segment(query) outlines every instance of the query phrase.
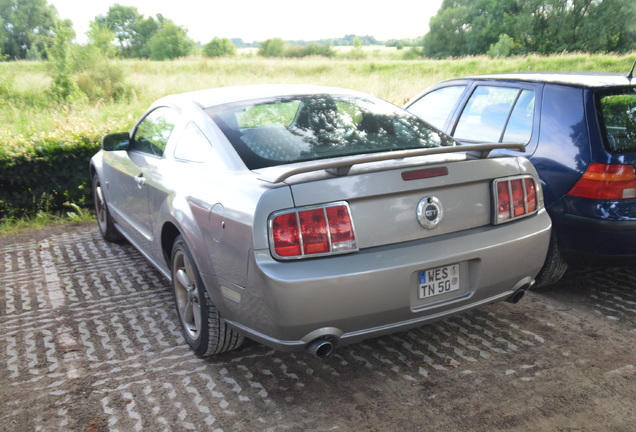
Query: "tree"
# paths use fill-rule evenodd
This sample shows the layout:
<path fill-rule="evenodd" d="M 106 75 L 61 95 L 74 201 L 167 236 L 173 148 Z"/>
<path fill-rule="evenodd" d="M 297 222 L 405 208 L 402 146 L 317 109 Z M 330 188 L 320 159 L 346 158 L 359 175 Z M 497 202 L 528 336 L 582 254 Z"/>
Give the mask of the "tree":
<path fill-rule="evenodd" d="M 216 38 L 216 37 L 203 47 L 203 52 L 207 57 L 211 57 L 232 56 L 236 54 L 236 47 L 231 40 L 223 38 Z"/>
<path fill-rule="evenodd" d="M 101 53 L 104 57 L 109 58 L 116 57 L 118 52 L 117 47 L 113 45 L 115 39 L 115 35 L 109 28 L 103 27 L 94 21 L 90 23 L 90 28 L 87 34 L 89 46 L 93 47 Z"/>
<path fill-rule="evenodd" d="M 118 42 L 123 57 L 128 58 L 133 57 L 133 51 L 139 47 L 136 45 L 138 33 L 138 28 L 143 17 L 135 7 L 116 4 L 110 7 L 106 15 L 100 15 L 96 17 L 94 22 L 100 27 L 106 28 L 113 32 Z"/>
<path fill-rule="evenodd" d="M 69 23 L 58 23 L 55 28 L 55 35 L 50 46 L 47 47 L 47 55 L 50 61 L 52 82 L 51 92 L 54 98 L 61 102 L 67 102 L 78 96 L 79 92 L 78 86 L 74 78 L 74 55 L 72 45 L 72 40 L 74 36 L 74 32 Z"/>
<path fill-rule="evenodd" d="M 149 58 L 150 54 L 148 46 L 149 41 L 160 28 L 160 23 L 165 20 L 161 14 L 157 14 L 157 19 L 150 17 L 140 20 L 137 25 L 132 45 L 132 51 L 131 55 L 136 58 Z"/>
<path fill-rule="evenodd" d="M 57 10 L 45 0 L 0 0 L 0 50 L 13 59 L 26 59 L 28 50 L 43 52 L 46 43 L 53 36 L 55 26 L 58 20 Z"/>
<path fill-rule="evenodd" d="M 170 60 L 190 54 L 194 46 L 194 42 L 187 37 L 187 31 L 184 27 L 179 26 L 168 20 L 164 23 L 162 28 L 157 31 L 149 40 L 147 46 L 151 59 L 156 60 Z"/>

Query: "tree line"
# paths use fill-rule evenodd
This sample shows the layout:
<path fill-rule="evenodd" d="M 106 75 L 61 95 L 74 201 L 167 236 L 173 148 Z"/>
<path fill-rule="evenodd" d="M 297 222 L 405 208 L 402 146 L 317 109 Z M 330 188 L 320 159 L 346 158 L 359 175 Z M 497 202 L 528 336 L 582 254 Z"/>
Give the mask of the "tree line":
<path fill-rule="evenodd" d="M 429 22 L 429 31 L 423 38 L 423 55 L 435 58 L 483 54 L 500 55 L 510 55 L 532 53 L 547 54 L 578 51 L 594 53 L 601 52 L 626 52 L 636 49 L 636 1 L 632 0 L 444 0 L 437 14 Z"/>
<path fill-rule="evenodd" d="M 188 37 L 186 27 L 177 24 L 161 14 L 146 17 L 139 13 L 136 7 L 116 4 L 109 8 L 106 14 L 97 16 L 90 24 L 90 29 L 87 33 L 88 45 L 96 47 L 109 55 L 124 58 L 147 58 L 155 60 L 172 59 L 189 55 L 196 51 L 210 57 L 234 55 L 237 48 L 250 47 L 261 48 L 259 54 L 270 57 L 273 51 L 279 56 L 296 57 L 310 55 L 334 55 L 329 46 L 343 46 L 374 45 L 381 43 L 371 36 L 346 35 L 342 38 L 326 39 L 312 42 L 300 41 L 285 41 L 275 38 L 264 42 L 246 43 L 241 39 L 214 38 L 204 45 L 199 44 Z M 54 39 L 59 32 L 70 33 L 74 37 L 72 22 L 58 19 L 57 10 L 45 0 L 0 0 L 0 54 L 6 58 L 18 60 L 25 59 L 37 60 L 49 57 L 48 47 L 55 44 Z"/>
<path fill-rule="evenodd" d="M 568 51 L 597 52 L 626 52 L 636 49 L 636 0 L 443 0 L 440 9 L 430 21 L 428 33 L 417 40 L 390 40 L 385 45 L 400 48 L 411 46 L 407 58 L 419 56 L 435 58 L 485 54 L 501 56 L 535 53 L 546 54 Z M 382 44 L 373 37 L 350 35 L 337 39 L 327 39 L 311 42 L 275 39 L 249 44 L 240 39 L 215 38 L 203 45 L 198 44 L 187 36 L 188 30 L 162 15 L 146 17 L 139 13 L 136 7 L 114 4 L 106 14 L 95 17 L 87 34 L 89 45 L 112 57 L 133 58 L 148 58 L 156 60 L 174 59 L 198 52 L 210 57 L 234 55 L 237 47 L 256 46 L 260 55 L 268 57 L 300 57 L 308 55 L 334 56 L 331 46 L 351 46 L 355 49 L 363 45 Z M 55 39 L 61 35 L 72 40 L 75 35 L 70 20 L 59 20 L 56 9 L 45 0 L 0 0 L 0 59 L 48 59 Z"/>

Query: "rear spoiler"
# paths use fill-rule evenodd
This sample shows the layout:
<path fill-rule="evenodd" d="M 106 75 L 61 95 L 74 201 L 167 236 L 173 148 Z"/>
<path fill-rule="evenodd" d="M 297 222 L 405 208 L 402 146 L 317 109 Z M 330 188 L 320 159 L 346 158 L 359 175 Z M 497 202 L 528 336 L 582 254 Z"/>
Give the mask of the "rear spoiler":
<path fill-rule="evenodd" d="M 479 158 L 487 158 L 491 151 L 499 149 L 516 150 L 521 152 L 525 151 L 525 145 L 518 143 L 485 143 L 483 144 L 475 144 L 404 150 L 342 157 L 302 163 L 269 167 L 265 173 L 259 173 L 259 179 L 269 183 L 279 183 L 294 175 L 325 170 L 337 176 L 347 175 L 353 165 L 422 156 L 462 152 L 480 152 Z"/>

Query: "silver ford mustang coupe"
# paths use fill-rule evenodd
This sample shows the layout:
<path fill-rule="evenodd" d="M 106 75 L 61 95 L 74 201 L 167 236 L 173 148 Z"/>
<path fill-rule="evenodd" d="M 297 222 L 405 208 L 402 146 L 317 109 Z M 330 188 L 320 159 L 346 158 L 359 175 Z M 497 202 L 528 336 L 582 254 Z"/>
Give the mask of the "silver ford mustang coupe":
<path fill-rule="evenodd" d="M 500 300 L 520 301 L 545 261 L 551 229 L 536 171 L 525 158 L 491 155 L 493 149 L 524 147 L 516 144 L 461 145 L 404 110 L 376 97 L 346 89 L 301 85 L 262 85 L 211 89 L 164 97 L 152 105 L 130 132 L 103 136 L 101 150 L 91 159 L 90 169 L 100 232 L 107 241 L 129 240 L 172 284 L 177 312 L 186 341 L 197 355 L 213 355 L 237 348 L 245 336 L 282 351 L 307 350 L 319 357 L 327 356 L 335 346 L 406 329 Z"/>

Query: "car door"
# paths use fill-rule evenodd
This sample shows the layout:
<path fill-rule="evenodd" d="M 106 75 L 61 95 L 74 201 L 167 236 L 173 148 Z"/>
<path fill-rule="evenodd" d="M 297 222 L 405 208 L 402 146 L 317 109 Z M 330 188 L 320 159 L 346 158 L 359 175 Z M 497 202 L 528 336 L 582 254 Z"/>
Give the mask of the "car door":
<path fill-rule="evenodd" d="M 130 241 L 136 244 L 139 248 L 148 253 L 154 236 L 153 231 L 149 205 L 150 191 L 153 187 L 153 176 L 157 168 L 162 164 L 164 152 L 179 115 L 173 108 L 159 107 L 146 115 L 136 126 L 130 140 L 130 146 L 126 152 L 110 152 L 119 159 L 110 163 L 113 168 L 107 175 L 111 191 L 110 204 L 115 218 Z"/>

